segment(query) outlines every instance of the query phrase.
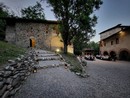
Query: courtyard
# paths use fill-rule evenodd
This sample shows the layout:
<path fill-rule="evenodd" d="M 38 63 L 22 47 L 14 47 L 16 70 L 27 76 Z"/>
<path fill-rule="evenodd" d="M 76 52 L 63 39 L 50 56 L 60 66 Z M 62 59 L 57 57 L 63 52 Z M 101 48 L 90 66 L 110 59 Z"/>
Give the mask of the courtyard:
<path fill-rule="evenodd" d="M 39 69 L 36 73 L 30 75 L 22 86 L 21 88 L 16 94 L 14 98 L 130 98 L 130 62 L 120 61 L 115 61 L 117 62 L 111 61 L 105 61 L 96 59 L 96 61 L 87 61 L 87 67 L 85 67 L 86 73 L 89 74 L 89 77 L 83 78 L 80 77 L 75 74 L 68 69 L 67 69 L 63 66 L 56 67 L 43 69 Z M 42 63 L 41 61 L 40 64 Z"/>

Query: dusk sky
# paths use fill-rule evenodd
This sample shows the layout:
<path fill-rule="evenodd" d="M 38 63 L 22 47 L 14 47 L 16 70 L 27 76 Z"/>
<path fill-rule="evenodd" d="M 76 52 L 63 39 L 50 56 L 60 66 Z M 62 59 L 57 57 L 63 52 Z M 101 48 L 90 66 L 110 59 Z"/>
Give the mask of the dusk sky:
<path fill-rule="evenodd" d="M 99 33 L 118 24 L 126 25 L 130 25 L 130 0 L 103 0 L 103 4 L 102 4 L 100 9 L 99 10 L 95 12 L 98 18 L 98 23 L 95 28 L 96 30 L 96 35 L 92 40 L 96 42 L 98 42 L 100 39 Z M 35 5 L 36 3 L 36 1 L 41 1 L 39 0 L 0 0 L 0 2 L 2 2 L 7 6 L 8 6 L 10 10 L 12 10 L 18 14 L 19 16 L 20 14 L 20 9 L 26 7 L 30 6 L 31 5 Z M 50 11 L 50 8 L 46 7 L 47 6 L 46 2 L 42 2 L 43 8 L 44 8 L 45 18 L 48 20 L 56 20 L 54 16 L 53 12 Z"/>

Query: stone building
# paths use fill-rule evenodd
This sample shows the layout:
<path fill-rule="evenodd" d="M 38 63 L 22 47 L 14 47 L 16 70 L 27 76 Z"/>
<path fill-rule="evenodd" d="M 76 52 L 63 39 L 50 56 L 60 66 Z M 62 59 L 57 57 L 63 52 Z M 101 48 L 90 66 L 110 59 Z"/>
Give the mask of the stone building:
<path fill-rule="evenodd" d="M 27 48 L 25 47 L 35 46 L 36 48 L 40 48 L 52 50 L 60 49 L 61 51 L 63 48 L 63 44 L 60 32 L 58 30 L 58 24 L 60 24 L 56 21 L 39 20 L 26 19 L 18 18 L 6 18 L 7 25 L 6 28 L 6 36 L 5 40 L 10 43 L 11 43 Z M 71 46 L 68 47 L 69 52 L 72 52 L 73 54 L 73 47 Z"/>
<path fill-rule="evenodd" d="M 120 24 L 119 24 L 100 33 L 100 54 L 103 55 L 108 55 L 112 57 L 115 56 L 118 58 L 116 59 L 123 60 L 130 60 L 130 26 L 123 26 Z"/>
<path fill-rule="evenodd" d="M 84 52 L 81 54 L 86 55 L 94 55 L 94 49 L 88 48 L 84 48 L 82 52 Z"/>

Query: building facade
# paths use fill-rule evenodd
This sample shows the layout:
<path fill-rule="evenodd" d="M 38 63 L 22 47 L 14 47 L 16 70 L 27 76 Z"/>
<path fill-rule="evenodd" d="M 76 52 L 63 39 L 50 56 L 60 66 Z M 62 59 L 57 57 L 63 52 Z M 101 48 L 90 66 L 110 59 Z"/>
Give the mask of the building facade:
<path fill-rule="evenodd" d="M 100 33 L 100 54 L 103 55 L 109 55 L 111 57 L 115 56 L 118 58 L 116 59 L 123 60 L 130 60 L 130 43 L 129 45 L 130 41 L 130 26 L 123 26 L 120 24 L 116 26 L 115 26 Z"/>
<path fill-rule="evenodd" d="M 6 36 L 5 40 L 10 43 L 15 44 L 19 46 L 26 47 L 24 48 L 28 47 L 32 47 L 32 46 L 37 48 L 53 50 L 54 52 L 57 49 L 63 50 L 63 44 L 60 32 L 58 31 L 58 27 L 59 23 L 56 21 L 39 20 L 25 19 L 17 18 L 19 19 L 13 18 L 6 18 L 7 25 L 6 28 Z M 68 47 L 69 52 L 72 52 L 73 54 L 73 47 L 71 46 Z"/>

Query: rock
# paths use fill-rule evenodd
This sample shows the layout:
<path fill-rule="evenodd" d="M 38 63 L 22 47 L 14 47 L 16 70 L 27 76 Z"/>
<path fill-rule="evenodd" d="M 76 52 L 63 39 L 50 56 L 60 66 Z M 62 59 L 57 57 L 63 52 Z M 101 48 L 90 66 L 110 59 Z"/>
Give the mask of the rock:
<path fill-rule="evenodd" d="M 30 66 L 34 66 L 35 64 L 36 63 L 31 63 Z"/>
<path fill-rule="evenodd" d="M 6 83 L 7 84 L 11 84 L 13 80 L 12 78 L 7 78 Z"/>
<path fill-rule="evenodd" d="M 29 71 L 33 70 L 32 69 L 29 65 L 28 70 Z"/>
<path fill-rule="evenodd" d="M 14 69 L 14 67 L 12 67 L 8 65 L 8 66 L 5 67 L 4 70 L 11 71 L 15 70 Z"/>
<path fill-rule="evenodd" d="M 25 76 L 21 76 L 20 79 L 22 81 L 26 80 L 25 79 Z"/>
<path fill-rule="evenodd" d="M 27 71 L 26 76 L 28 76 L 32 73 L 28 72 Z"/>
<path fill-rule="evenodd" d="M 10 67 L 10 70 L 13 71 L 14 71 L 14 67 Z"/>
<path fill-rule="evenodd" d="M 85 73 L 83 73 L 79 75 L 84 78 L 89 77 L 90 77 L 90 75 Z"/>
<path fill-rule="evenodd" d="M 0 83 L 0 89 L 3 87 L 4 83 L 2 80 Z"/>
<path fill-rule="evenodd" d="M 30 62 L 27 61 L 25 61 L 23 62 L 28 64 Z"/>
<path fill-rule="evenodd" d="M 20 73 L 19 76 L 25 76 L 26 73 Z"/>
<path fill-rule="evenodd" d="M 55 67 L 55 64 L 52 64 L 52 67 Z"/>
<path fill-rule="evenodd" d="M 13 67 L 17 65 L 17 63 L 15 62 L 13 63 L 9 63 L 8 66 L 13 66 Z"/>
<path fill-rule="evenodd" d="M 19 71 L 19 73 L 27 73 L 28 72 L 27 68 L 22 69 L 24 70 Z"/>
<path fill-rule="evenodd" d="M 10 93 L 9 96 L 14 96 L 16 92 L 14 88 Z"/>
<path fill-rule="evenodd" d="M 9 90 L 7 90 L 3 95 L 1 98 L 7 98 L 9 95 Z"/>
<path fill-rule="evenodd" d="M 13 60 L 8 60 L 8 63 L 15 63 L 15 61 Z"/>
<path fill-rule="evenodd" d="M 3 81 L 3 77 L 0 76 L 0 81 Z"/>
<path fill-rule="evenodd" d="M 20 78 L 18 76 L 17 78 L 13 80 L 12 85 L 14 87 L 20 82 Z"/>
<path fill-rule="evenodd" d="M 1 97 L 6 90 L 7 86 L 8 85 L 4 85 L 2 89 L 0 89 L 0 95 Z"/>
<path fill-rule="evenodd" d="M 7 66 L 3 69 L 7 70 L 11 67 L 9 66 Z"/>
<path fill-rule="evenodd" d="M 12 87 L 12 85 L 7 85 L 7 89 L 10 90 Z"/>
<path fill-rule="evenodd" d="M 82 74 L 77 72 L 75 74 L 79 76 L 80 75 Z"/>
<path fill-rule="evenodd" d="M 17 57 L 19 58 L 16 58 L 16 61 L 19 61 L 17 62 L 21 61 L 21 58 Z"/>
<path fill-rule="evenodd" d="M 3 76 L 4 72 L 5 71 L 0 71 L 0 76 Z"/>
<path fill-rule="evenodd" d="M 19 74 L 19 71 L 17 69 L 15 72 L 13 72 L 14 77 L 15 75 Z"/>
<path fill-rule="evenodd" d="M 17 66 L 15 66 L 19 68 L 22 64 L 23 63 L 21 63 L 17 63 Z"/>
<path fill-rule="evenodd" d="M 24 57 L 24 55 L 20 55 L 20 58 L 23 59 Z"/>
<path fill-rule="evenodd" d="M 9 77 L 12 73 L 12 71 L 5 71 L 4 73 L 4 77 Z"/>
<path fill-rule="evenodd" d="M 15 79 L 19 76 L 19 72 L 18 74 L 15 75 L 11 78 Z"/>
<path fill-rule="evenodd" d="M 14 89 L 10 92 L 10 96 L 14 96 L 18 90 L 19 90 L 21 86 L 18 87 Z"/>
<path fill-rule="evenodd" d="M 24 77 L 24 80 L 28 79 L 26 78 L 28 77 Z"/>

